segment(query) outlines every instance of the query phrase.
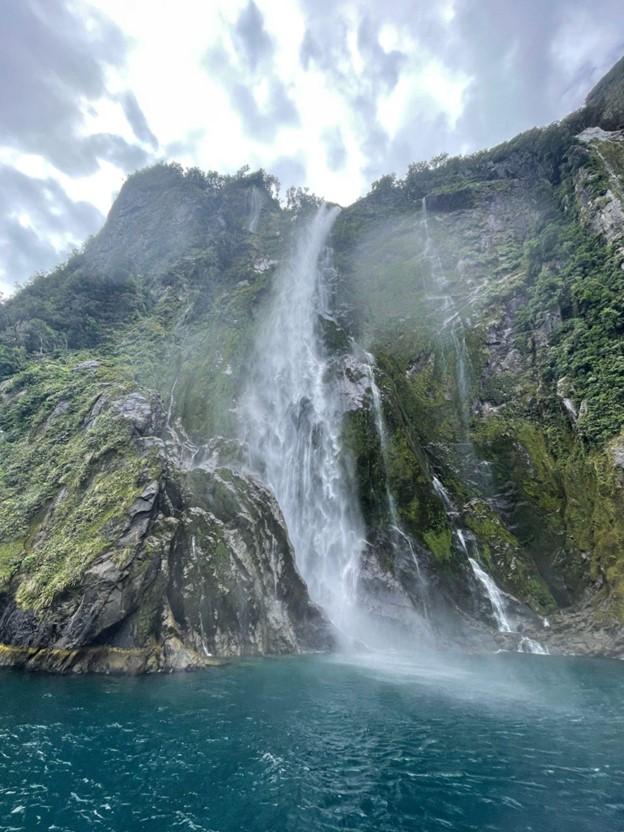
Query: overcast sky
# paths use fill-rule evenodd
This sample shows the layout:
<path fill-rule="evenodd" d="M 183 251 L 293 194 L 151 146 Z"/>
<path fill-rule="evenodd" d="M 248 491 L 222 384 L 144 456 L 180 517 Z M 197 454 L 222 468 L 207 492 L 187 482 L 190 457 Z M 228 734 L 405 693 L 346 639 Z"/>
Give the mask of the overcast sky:
<path fill-rule="evenodd" d="M 370 182 L 386 172 L 404 173 L 410 161 L 426 159 L 440 152 L 463 153 L 495 144 L 527 128 L 556 120 L 580 105 L 590 88 L 624 52 L 623 0 L 295 0 L 0 0 L 0 290 L 6 294 L 36 271 L 49 268 L 99 228 L 127 173 L 164 158 L 230 173 L 247 164 L 268 169 L 279 177 L 283 186 L 305 184 L 322 196 L 346 205 L 368 189 Z"/>

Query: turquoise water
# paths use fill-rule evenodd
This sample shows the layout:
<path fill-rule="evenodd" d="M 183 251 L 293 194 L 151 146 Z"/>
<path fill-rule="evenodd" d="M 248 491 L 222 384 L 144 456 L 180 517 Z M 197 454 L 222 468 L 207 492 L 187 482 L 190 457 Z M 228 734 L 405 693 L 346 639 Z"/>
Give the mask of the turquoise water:
<path fill-rule="evenodd" d="M 145 678 L 62 678 L 0 673 L 0 830 L 116 830 L 210 830 L 215 832 L 281 830 L 393 830 L 502 830 L 617 832 L 624 829 L 624 663 L 505 654 L 483 658 L 428 660 L 399 657 L 313 657 L 245 662 L 198 674 Z"/>

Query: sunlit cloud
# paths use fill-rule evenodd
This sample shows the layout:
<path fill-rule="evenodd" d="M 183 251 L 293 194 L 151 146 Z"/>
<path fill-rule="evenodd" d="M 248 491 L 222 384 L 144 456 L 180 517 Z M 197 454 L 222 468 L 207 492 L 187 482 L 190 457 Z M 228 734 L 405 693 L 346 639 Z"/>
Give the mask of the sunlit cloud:
<path fill-rule="evenodd" d="M 590 87 L 624 51 L 619 0 L 590 4 L 588 0 L 528 0 L 521 4 L 491 0 L 440 0 L 426 5 L 400 0 L 390 3 L 342 0 L 212 0 L 163 0 L 148 5 L 120 0 L 22 0 L 5 10 L 2 36 L 10 47 L 0 51 L 0 165 L 20 175 L 0 205 L 0 282 L 4 291 L 39 269 L 49 268 L 99 226 L 129 172 L 164 158 L 187 165 L 233 173 L 246 163 L 278 174 L 284 188 L 304 184 L 327 199 L 346 205 L 366 191 L 372 180 L 387 172 L 404 173 L 409 163 L 443 152 L 462 153 L 493 144 L 536 124 L 552 121 L 579 105 Z"/>

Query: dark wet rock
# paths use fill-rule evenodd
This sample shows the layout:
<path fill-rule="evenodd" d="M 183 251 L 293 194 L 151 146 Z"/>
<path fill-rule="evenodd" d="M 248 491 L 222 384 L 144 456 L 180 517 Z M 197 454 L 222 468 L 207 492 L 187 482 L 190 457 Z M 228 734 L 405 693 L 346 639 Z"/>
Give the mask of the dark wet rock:
<path fill-rule="evenodd" d="M 71 405 L 69 401 L 65 400 L 61 400 L 54 408 L 46 420 L 44 425 L 44 429 L 47 429 L 53 421 L 64 414 L 70 409 Z"/>
<path fill-rule="evenodd" d="M 102 395 L 90 409 L 91 422 L 107 414 L 131 424 L 137 444 L 160 454 L 160 477 L 147 480 L 128 507 L 123 521 L 105 524 L 99 532 L 107 537 L 107 548 L 84 568 L 79 579 L 47 601 L 30 608 L 18 600 L 19 572 L 0 597 L 0 663 L 56 672 L 150 672 L 192 669 L 217 664 L 220 657 L 329 650 L 334 642 L 332 630 L 322 611 L 312 602 L 295 566 L 293 553 L 278 506 L 268 491 L 255 479 L 221 463 L 223 456 L 232 456 L 231 442 L 214 440 L 198 459 L 198 467 L 178 468 L 180 454 L 171 454 L 171 442 L 154 444 L 151 432 L 164 426 L 161 405 L 138 391 L 110 401 Z M 41 536 L 68 494 L 61 489 L 42 523 Z"/>
<path fill-rule="evenodd" d="M 524 633 L 544 646 L 550 653 L 568 655 L 606 656 L 612 658 L 624 659 L 624 625 L 613 618 L 606 607 L 602 610 L 592 599 L 588 599 L 584 604 L 556 612 L 540 623 L 541 626 L 529 625 L 524 628 Z"/>
<path fill-rule="evenodd" d="M 474 203 L 474 193 L 472 188 L 468 187 L 463 187 L 445 191 L 433 192 L 427 195 L 427 208 L 432 211 L 447 212 L 456 211 L 470 208 Z"/>
<path fill-rule="evenodd" d="M 124 419 L 132 423 L 134 428 L 141 436 L 158 434 L 163 426 L 164 414 L 158 397 L 154 395 L 148 397 L 138 392 L 132 392 L 121 398 L 114 401 L 112 405 L 114 411 Z"/>
<path fill-rule="evenodd" d="M 170 496 L 183 507 L 172 546 L 170 602 L 186 643 L 192 643 L 198 651 L 218 655 L 247 655 L 293 653 L 303 650 L 324 650 L 331 646 L 332 640 L 325 618 L 319 609 L 310 602 L 305 585 L 295 568 L 293 554 L 276 501 L 259 482 L 230 468 L 221 467 L 212 472 L 199 469 L 189 471 L 180 481 L 180 491 Z"/>

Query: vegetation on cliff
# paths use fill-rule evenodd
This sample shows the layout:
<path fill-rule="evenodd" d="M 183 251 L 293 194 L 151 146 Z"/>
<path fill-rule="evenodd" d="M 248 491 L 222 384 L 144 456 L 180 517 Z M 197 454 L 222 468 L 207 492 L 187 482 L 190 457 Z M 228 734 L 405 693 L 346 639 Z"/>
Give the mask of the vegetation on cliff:
<path fill-rule="evenodd" d="M 455 589 L 465 567 L 444 502 L 433 486 L 434 475 L 445 484 L 459 516 L 477 540 L 483 562 L 503 588 L 541 613 L 591 600 L 598 616 L 624 619 L 624 439 L 624 222 L 619 221 L 624 191 L 622 62 L 591 92 L 587 107 L 557 125 L 530 131 L 490 151 L 411 165 L 405 177 L 383 176 L 363 199 L 341 212 L 331 237 L 335 256 L 335 318 L 323 322 L 326 347 L 337 357 L 349 351 L 353 339 L 374 355 L 388 445 L 383 452 L 369 394 L 349 413 L 345 428 L 370 541 L 380 541 L 389 522 L 388 490 L 393 496 L 401 526 L 430 556 L 435 578 Z M 114 541 L 122 541 L 128 515 L 151 481 L 163 482 L 165 468 L 155 449 L 137 442 L 136 421 L 124 419 L 122 401 L 139 394 L 190 444 L 236 435 L 236 406 L 274 274 L 300 218 L 319 201 L 303 191 L 289 193 L 285 207 L 277 199 L 278 182 L 262 171 L 226 176 L 172 164 L 141 171 L 128 179 L 101 232 L 50 275 L 40 275 L 0 308 L 0 596 L 35 614 L 71 592 Z M 216 561 L 228 554 L 220 520 L 194 536 Z M 187 494 L 189 516 L 206 509 L 190 477 L 176 487 Z M 123 570 L 135 549 L 115 543 L 115 565 Z M 154 544 L 170 546 L 173 533 L 161 518 Z M 153 434 L 164 443 L 163 424 Z"/>

